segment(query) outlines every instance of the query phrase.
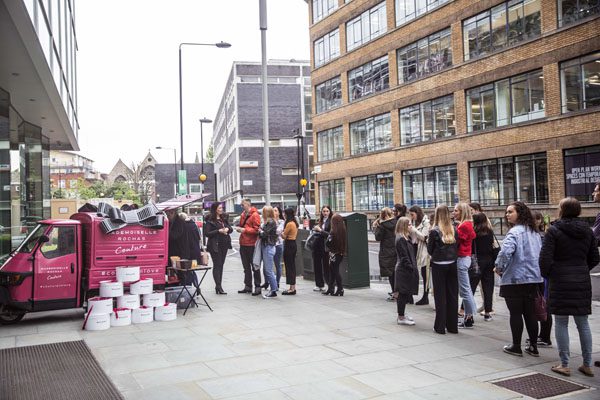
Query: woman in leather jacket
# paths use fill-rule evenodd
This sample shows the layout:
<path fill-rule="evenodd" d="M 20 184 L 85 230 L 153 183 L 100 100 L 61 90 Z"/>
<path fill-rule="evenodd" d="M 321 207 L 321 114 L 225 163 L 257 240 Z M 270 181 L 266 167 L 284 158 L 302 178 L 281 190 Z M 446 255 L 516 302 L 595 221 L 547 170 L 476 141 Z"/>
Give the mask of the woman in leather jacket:
<path fill-rule="evenodd" d="M 222 287 L 222 283 L 223 267 L 228 250 L 232 248 L 230 235 L 233 230 L 226 218 L 224 218 L 223 207 L 220 203 L 212 203 L 210 210 L 210 214 L 204 225 L 204 235 L 208 238 L 207 245 L 207 249 L 210 253 L 213 264 L 213 276 L 215 283 L 216 294 L 226 295 L 227 294 Z"/>
<path fill-rule="evenodd" d="M 272 298 L 277 297 L 277 292 L 278 288 L 274 270 L 274 263 L 275 247 L 277 243 L 278 234 L 277 233 L 278 225 L 275 220 L 273 208 L 269 206 L 265 206 L 262 211 L 263 223 L 259 230 L 259 236 L 261 240 L 263 266 L 265 275 L 269 281 L 270 291 L 268 294 L 263 295 L 263 298 Z"/>

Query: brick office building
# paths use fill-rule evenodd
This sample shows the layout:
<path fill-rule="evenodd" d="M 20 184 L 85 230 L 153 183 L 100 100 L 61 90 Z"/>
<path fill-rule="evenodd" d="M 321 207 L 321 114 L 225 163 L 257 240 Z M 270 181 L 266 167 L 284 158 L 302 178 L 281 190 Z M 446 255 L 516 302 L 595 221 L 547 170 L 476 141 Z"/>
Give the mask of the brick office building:
<path fill-rule="evenodd" d="M 563 196 L 571 195 L 589 203 L 594 184 L 600 177 L 600 2 L 545 0 L 481 1 L 407 0 L 314 0 L 308 3 L 311 10 L 310 31 L 314 111 L 313 119 L 318 203 L 332 205 L 334 209 L 373 212 L 396 202 L 420 205 L 430 210 L 440 203 L 453 204 L 460 200 L 480 202 L 498 225 L 506 204 L 520 199 L 554 218 L 556 205 Z M 592 204 L 584 204 L 584 216 L 592 216 L 598 211 Z"/>

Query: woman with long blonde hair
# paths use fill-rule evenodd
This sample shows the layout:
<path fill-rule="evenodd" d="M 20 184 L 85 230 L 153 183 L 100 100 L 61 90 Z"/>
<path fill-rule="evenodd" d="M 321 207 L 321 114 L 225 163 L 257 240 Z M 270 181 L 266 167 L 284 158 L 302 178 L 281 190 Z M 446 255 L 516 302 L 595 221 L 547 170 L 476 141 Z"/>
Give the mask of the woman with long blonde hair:
<path fill-rule="evenodd" d="M 392 294 L 394 291 L 394 272 L 397 258 L 395 249 L 395 245 L 396 233 L 395 235 L 396 221 L 393 212 L 390 208 L 386 207 L 381 210 L 380 215 L 373 223 L 373 231 L 376 239 L 380 244 L 378 259 L 379 259 L 380 275 L 382 277 L 388 277 Z M 387 301 L 393 301 L 391 294 Z"/>
<path fill-rule="evenodd" d="M 405 307 L 414 294 L 418 294 L 419 278 L 414 247 L 411 241 L 410 235 L 412 227 L 411 219 L 405 217 L 399 217 L 395 230 L 396 235 L 395 244 L 395 249 L 397 256 L 397 261 L 395 267 L 395 294 L 397 301 L 397 325 L 415 325 L 414 319 L 405 315 Z"/>
<path fill-rule="evenodd" d="M 458 333 L 458 319 L 457 315 L 458 301 L 457 254 L 457 233 L 451 222 L 449 208 L 443 204 L 435 208 L 434 224 L 429 233 L 427 244 L 427 250 L 431 258 L 431 270 L 433 285 L 435 289 L 434 301 L 436 313 L 434 325 L 434 331 L 439 334 L 452 333 Z"/>
<path fill-rule="evenodd" d="M 273 268 L 274 266 L 274 258 L 278 236 L 277 231 L 278 225 L 275 219 L 273 208 L 269 206 L 265 206 L 262 210 L 263 223 L 259 230 L 259 237 L 261 238 L 262 250 L 263 269 L 267 280 L 269 281 L 270 291 L 268 294 L 262 295 L 265 299 L 277 297 L 278 286 Z"/>
<path fill-rule="evenodd" d="M 472 328 L 474 325 L 474 315 L 477 311 L 476 303 L 471 288 L 469 276 L 469 269 L 471 265 L 472 245 L 472 241 L 476 238 L 476 234 L 474 230 L 471 209 L 467 203 L 459 202 L 455 207 L 453 213 L 454 219 L 458 224 L 457 228 L 458 238 L 457 261 L 457 270 L 460 296 L 463 300 L 465 311 L 463 320 L 459 325 L 460 328 Z"/>

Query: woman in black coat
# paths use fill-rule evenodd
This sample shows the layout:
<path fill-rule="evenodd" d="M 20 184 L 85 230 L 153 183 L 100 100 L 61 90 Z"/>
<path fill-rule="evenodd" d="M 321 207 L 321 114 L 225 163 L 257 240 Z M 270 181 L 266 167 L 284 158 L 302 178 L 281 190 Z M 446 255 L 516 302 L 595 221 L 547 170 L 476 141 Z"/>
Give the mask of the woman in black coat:
<path fill-rule="evenodd" d="M 391 288 L 391 292 L 394 292 L 394 272 L 397 259 L 395 248 L 396 234 L 395 235 L 396 220 L 391 209 L 386 207 L 382 209 L 380 215 L 373 224 L 373 229 L 376 241 L 380 242 L 379 257 L 380 277 L 388 277 Z M 387 300 L 393 300 L 391 297 Z"/>
<path fill-rule="evenodd" d="M 415 325 L 414 320 L 410 317 L 405 315 L 405 308 L 412 296 L 418 294 L 419 282 L 419 274 L 417 266 L 414 247 L 410 240 L 410 229 L 412 225 L 409 218 L 405 217 L 400 217 L 396 225 L 396 231 L 395 250 L 397 254 L 397 261 L 395 267 L 395 277 L 394 292 L 397 299 L 397 309 L 398 313 L 397 320 L 397 325 Z"/>
<path fill-rule="evenodd" d="M 326 205 L 324 205 L 321 210 L 320 216 L 316 224 L 312 229 L 317 236 L 312 249 L 313 266 L 316 286 L 312 291 L 323 292 L 324 290 L 325 283 L 330 281 L 329 252 L 326 251 L 325 246 L 325 241 L 327 238 L 331 229 L 331 218 L 333 213 L 330 207 Z"/>
<path fill-rule="evenodd" d="M 600 260 L 596 241 L 588 224 L 576 217 L 580 216 L 581 208 L 579 201 L 574 198 L 565 198 L 559 202 L 559 219 L 548 230 L 545 235 L 539 259 L 541 274 L 549 280 L 549 295 L 548 306 L 550 311 L 555 317 L 555 333 L 561 364 L 552 367 L 552 371 L 566 376 L 570 376 L 569 363 L 569 341 L 568 326 L 569 316 L 573 316 L 578 330 L 582 349 L 583 363 L 578 370 L 589 377 L 594 375 L 591 369 L 592 337 L 588 321 L 588 316 L 591 312 L 591 287 L 590 270 L 596 266 Z"/>
<path fill-rule="evenodd" d="M 222 287 L 222 283 L 223 267 L 228 250 L 232 248 L 230 235 L 233 229 L 229 224 L 228 220 L 224 217 L 223 206 L 219 203 L 212 203 L 210 210 L 210 214 L 204 225 L 204 235 L 208 238 L 207 247 L 213 262 L 213 276 L 215 283 L 216 294 L 227 294 Z"/>

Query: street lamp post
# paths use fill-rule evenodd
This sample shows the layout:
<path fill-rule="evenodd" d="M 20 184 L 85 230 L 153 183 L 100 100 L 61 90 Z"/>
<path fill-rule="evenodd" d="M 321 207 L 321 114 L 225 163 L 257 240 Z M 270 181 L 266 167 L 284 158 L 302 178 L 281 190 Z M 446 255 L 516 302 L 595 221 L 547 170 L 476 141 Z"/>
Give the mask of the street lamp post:
<path fill-rule="evenodd" d="M 206 117 L 199 120 L 200 124 L 201 147 L 201 173 L 199 177 L 199 179 L 201 183 L 201 197 L 203 194 L 204 188 L 204 184 L 207 178 L 204 171 L 204 161 L 203 138 L 203 124 L 206 123 L 208 124 L 214 122 Z M 204 201 L 202 197 L 202 204 L 204 205 Z"/>
<path fill-rule="evenodd" d="M 231 44 L 222 41 L 217 43 L 191 43 L 185 42 L 179 44 L 179 103 L 180 125 L 180 155 L 181 153 L 180 166 L 181 170 L 184 170 L 183 145 L 183 126 L 182 93 L 182 46 L 214 46 L 218 48 L 227 48 L 231 47 Z"/>
<path fill-rule="evenodd" d="M 293 138 L 297 140 L 297 156 L 298 184 L 297 188 L 298 208 L 297 213 L 299 218 L 301 216 L 300 209 L 301 204 L 301 200 L 304 196 L 305 192 L 305 188 L 307 181 L 304 177 L 304 146 L 303 144 L 304 136 L 300 134 L 298 128 L 293 131 L 297 134 Z"/>
<path fill-rule="evenodd" d="M 175 177 L 174 186 L 174 197 L 177 197 L 178 187 L 177 163 L 176 156 L 176 149 L 174 148 L 164 147 L 158 146 L 154 148 L 156 149 L 163 150 L 173 150 L 174 158 L 174 174 L 175 172 L 174 179 Z"/>

